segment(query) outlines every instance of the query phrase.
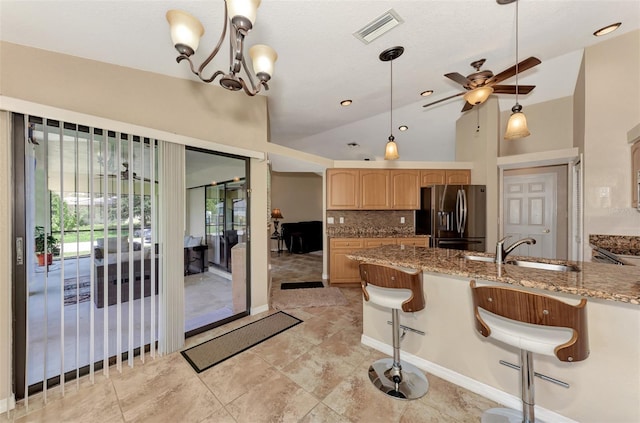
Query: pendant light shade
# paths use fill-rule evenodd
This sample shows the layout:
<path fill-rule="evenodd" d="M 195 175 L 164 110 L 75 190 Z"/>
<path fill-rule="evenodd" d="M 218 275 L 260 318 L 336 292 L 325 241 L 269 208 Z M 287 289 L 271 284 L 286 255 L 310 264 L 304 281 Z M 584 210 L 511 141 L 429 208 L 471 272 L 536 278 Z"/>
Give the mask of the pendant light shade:
<path fill-rule="evenodd" d="M 204 33 L 204 28 L 198 19 L 186 12 L 181 10 L 171 10 L 166 13 L 166 18 L 170 25 L 171 37 L 175 47 L 179 52 L 189 56 L 193 54 L 198 48 L 200 40 Z"/>
<path fill-rule="evenodd" d="M 379 56 L 380 61 L 390 61 L 390 135 L 386 145 L 384 159 L 387 160 L 395 160 L 399 159 L 399 155 L 398 148 L 393 135 L 393 65 L 393 61 L 404 53 L 404 49 L 401 45 L 384 50 Z"/>
<path fill-rule="evenodd" d="M 390 136 L 386 145 L 384 160 L 397 160 L 399 157 L 398 149 L 393 136 Z"/>
<path fill-rule="evenodd" d="M 493 92 L 495 90 L 489 86 L 484 86 L 486 87 L 481 87 L 467 92 L 463 97 L 469 104 L 474 105 L 478 105 L 484 103 Z"/>
<path fill-rule="evenodd" d="M 512 114 L 509 119 L 504 137 L 505 140 L 510 140 L 527 137 L 531 134 L 527 126 L 526 116 L 521 111 L 522 107 L 517 103 L 512 109 Z"/>

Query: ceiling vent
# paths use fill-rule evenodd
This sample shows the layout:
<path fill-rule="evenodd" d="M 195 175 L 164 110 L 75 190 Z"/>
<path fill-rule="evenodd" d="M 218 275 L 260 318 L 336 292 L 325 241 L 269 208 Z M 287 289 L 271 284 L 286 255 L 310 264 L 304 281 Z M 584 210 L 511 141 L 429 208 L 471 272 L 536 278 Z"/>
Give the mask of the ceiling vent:
<path fill-rule="evenodd" d="M 368 44 L 405 21 L 399 16 L 395 10 L 391 9 L 372 21 L 356 32 L 352 34 L 364 43 Z"/>

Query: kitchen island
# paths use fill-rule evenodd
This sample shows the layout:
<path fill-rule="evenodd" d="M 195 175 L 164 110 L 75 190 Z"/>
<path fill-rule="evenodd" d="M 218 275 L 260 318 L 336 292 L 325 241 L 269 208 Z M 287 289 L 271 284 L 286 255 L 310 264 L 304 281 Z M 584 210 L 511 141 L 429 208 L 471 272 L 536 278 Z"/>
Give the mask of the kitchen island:
<path fill-rule="evenodd" d="M 518 372 L 499 364 L 499 359 L 518 364 L 518 350 L 482 337 L 475 330 L 469 281 L 473 279 L 480 284 L 509 284 L 519 288 L 549 295 L 574 304 L 583 297 L 587 298 L 590 356 L 584 361 L 572 363 L 561 362 L 554 357 L 534 355 L 535 371 L 570 383 L 570 389 L 536 379 L 537 417 L 545 421 L 616 422 L 640 422 L 640 286 L 640 267 L 570 262 L 580 269 L 576 272 L 556 272 L 464 259 L 465 254 L 480 255 L 476 252 L 387 245 L 376 248 L 356 251 L 347 256 L 352 260 L 422 269 L 427 308 L 417 313 L 401 313 L 401 324 L 424 331 L 424 336 L 408 332 L 401 346 L 403 359 L 431 373 L 513 408 L 520 408 Z M 391 354 L 391 335 L 387 322 L 391 316 L 389 310 L 364 302 L 362 343 Z"/>

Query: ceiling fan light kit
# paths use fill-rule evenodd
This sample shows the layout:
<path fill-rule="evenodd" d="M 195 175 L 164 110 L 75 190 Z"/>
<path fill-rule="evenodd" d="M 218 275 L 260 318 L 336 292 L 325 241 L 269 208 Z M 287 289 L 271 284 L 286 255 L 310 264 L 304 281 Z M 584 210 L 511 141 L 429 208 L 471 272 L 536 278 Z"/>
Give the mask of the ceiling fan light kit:
<path fill-rule="evenodd" d="M 472 105 L 478 105 L 484 103 L 488 98 L 494 91 L 493 87 L 489 86 L 483 86 L 467 92 L 463 97 L 466 101 L 468 103 Z"/>
<path fill-rule="evenodd" d="M 404 51 L 404 47 L 400 46 L 396 46 L 385 50 L 378 56 L 381 61 L 390 61 L 390 134 L 386 146 L 384 160 L 397 160 L 399 156 L 398 148 L 392 132 L 393 130 L 393 60 L 394 60 L 402 55 Z"/>
<path fill-rule="evenodd" d="M 268 82 L 272 77 L 277 54 L 272 48 L 266 45 L 254 45 L 249 50 L 249 55 L 252 60 L 254 74 L 249 70 L 244 57 L 244 39 L 253 27 L 261 0 L 225 0 L 224 26 L 217 44 L 211 53 L 197 69 L 190 58 L 197 50 L 201 38 L 204 33 L 204 28 L 200 21 L 187 12 L 179 10 L 169 10 L 166 15 L 167 20 L 170 24 L 172 41 L 179 55 L 176 59 L 178 63 L 185 60 L 189 63 L 191 71 L 205 83 L 210 83 L 220 76 L 220 85 L 228 90 L 235 91 L 243 90 L 248 96 L 253 96 L 260 92 L 262 88 L 269 90 Z M 217 54 L 226 35 L 229 23 L 232 29 L 229 34 L 229 42 L 231 50 L 229 72 L 216 71 L 209 77 L 203 77 L 203 71 Z M 248 83 L 239 75 L 242 69 L 246 75 Z"/>

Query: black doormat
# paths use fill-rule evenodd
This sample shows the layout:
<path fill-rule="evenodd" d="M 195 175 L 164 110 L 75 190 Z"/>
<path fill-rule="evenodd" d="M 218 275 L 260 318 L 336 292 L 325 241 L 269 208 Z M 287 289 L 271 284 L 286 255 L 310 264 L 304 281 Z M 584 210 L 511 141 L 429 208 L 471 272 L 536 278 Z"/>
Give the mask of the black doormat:
<path fill-rule="evenodd" d="M 323 288 L 324 286 L 323 282 L 319 281 L 313 281 L 311 282 L 286 282 L 282 283 L 280 288 L 283 290 L 292 289 L 315 288 Z"/>
<path fill-rule="evenodd" d="M 181 352 L 184 357 L 191 365 L 197 373 L 199 373 L 236 355 L 304 321 L 281 311 L 253 322 Z"/>

